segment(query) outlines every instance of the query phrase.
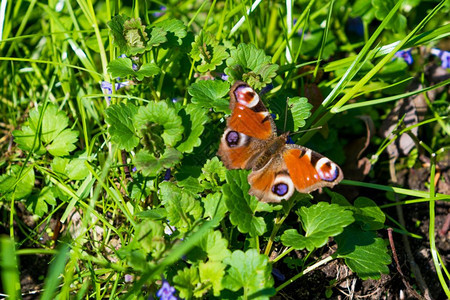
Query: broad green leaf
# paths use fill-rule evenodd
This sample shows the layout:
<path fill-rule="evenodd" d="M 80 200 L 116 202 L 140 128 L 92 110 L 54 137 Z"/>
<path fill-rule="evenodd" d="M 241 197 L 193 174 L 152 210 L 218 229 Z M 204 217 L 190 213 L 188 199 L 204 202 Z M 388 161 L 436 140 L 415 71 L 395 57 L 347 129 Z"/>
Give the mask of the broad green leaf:
<path fill-rule="evenodd" d="M 127 42 L 127 53 L 126 51 L 127 56 L 134 56 L 138 54 L 143 54 L 146 50 L 145 46 L 148 38 L 145 29 L 146 26 L 143 25 L 140 18 L 132 18 L 126 20 L 123 25 L 124 29 L 123 34 Z"/>
<path fill-rule="evenodd" d="M 213 80 L 203 80 L 198 82 L 194 83 L 188 88 L 188 92 L 192 97 L 191 102 L 203 108 L 212 108 L 217 111 L 224 112 L 229 112 L 229 101 L 222 98 L 228 94 L 230 86 L 227 82 Z"/>
<path fill-rule="evenodd" d="M 164 182 L 160 184 L 160 192 L 162 203 L 165 207 L 167 211 L 167 216 L 171 226 L 175 226 L 180 232 L 186 232 L 192 229 L 192 227 L 197 220 L 202 216 L 203 210 L 200 204 L 200 201 L 196 200 L 192 194 L 184 191 L 173 184 L 169 182 Z"/>
<path fill-rule="evenodd" d="M 170 168 L 177 164 L 182 158 L 182 154 L 173 148 L 167 148 L 163 154 L 158 158 L 152 154 L 145 150 L 139 151 L 134 158 L 134 163 L 136 166 L 136 168 L 142 172 L 144 176 L 150 176 L 150 177 L 158 175 L 162 170 L 166 168 Z"/>
<path fill-rule="evenodd" d="M 376 233 L 372 231 L 365 231 L 355 225 L 346 227 L 343 233 L 335 237 L 338 247 L 337 253 L 339 257 L 344 258 L 347 265 L 363 279 L 380 279 L 380 273 L 387 274 L 390 269 L 386 266 L 391 263 L 391 261 L 386 244 L 383 239 L 377 237 Z"/>
<path fill-rule="evenodd" d="M 216 231 L 211 230 L 209 233 L 202 238 L 199 243 L 188 255 L 189 260 L 194 261 L 207 261 L 218 261 L 222 262 L 226 257 L 230 256 L 231 252 L 228 249 L 228 241 L 224 238 L 222 236 L 221 232 L 216 230 Z"/>
<path fill-rule="evenodd" d="M 186 106 L 185 111 L 180 111 L 182 114 L 183 127 L 186 129 L 184 134 L 186 137 L 182 143 L 177 146 L 177 150 L 183 153 L 191 153 L 195 147 L 201 146 L 202 141 L 200 137 L 204 130 L 204 125 L 209 119 L 206 110 L 202 109 L 191 104 Z"/>
<path fill-rule="evenodd" d="M 39 217 L 43 217 L 46 212 L 47 214 L 48 210 L 48 204 L 52 205 L 56 205 L 56 200 L 51 187 L 47 186 L 46 186 L 38 193 L 34 194 L 26 200 L 26 203 L 25 203 L 27 210 L 34 214 L 38 215 Z"/>
<path fill-rule="evenodd" d="M 33 168 L 29 167 L 24 169 L 20 177 L 21 178 L 15 187 L 14 199 L 17 200 L 23 199 L 30 195 L 34 186 L 35 182 L 35 173 Z M 19 175 L 21 168 L 19 165 L 13 165 L 8 173 L 0 176 L 0 195 L 5 197 L 7 200 L 11 200 L 13 195 L 13 189 L 15 182 L 19 179 Z"/>
<path fill-rule="evenodd" d="M 139 212 L 134 215 L 140 218 L 146 218 L 154 220 L 160 220 L 167 219 L 167 212 L 165 208 L 154 208 L 156 209 L 151 209 Z"/>
<path fill-rule="evenodd" d="M 166 34 L 167 36 L 167 31 L 160 27 L 154 27 L 151 32 L 149 41 L 147 43 L 147 50 L 149 50 L 153 47 L 159 46 L 162 42 L 163 43 L 167 41 Z"/>
<path fill-rule="evenodd" d="M 46 148 L 47 148 L 48 152 L 54 156 L 65 156 L 69 155 L 72 151 L 76 149 L 76 147 L 75 143 L 77 142 L 78 138 L 78 132 L 74 131 L 70 129 L 66 129 L 61 132 L 60 133 Z"/>
<path fill-rule="evenodd" d="M 160 68 L 156 64 L 152 63 L 144 63 L 136 72 L 133 68 L 132 60 L 126 57 L 121 57 L 123 58 L 118 58 L 113 60 L 108 64 L 107 68 L 109 72 L 113 78 L 133 76 L 137 78 L 138 80 L 142 81 L 146 77 L 150 77 L 160 73 Z"/>
<path fill-rule="evenodd" d="M 135 72 L 132 67 L 132 60 L 126 57 L 121 57 L 123 58 L 117 58 L 109 62 L 107 69 L 113 78 L 117 78 L 119 77 L 124 78 L 128 76 L 131 76 L 135 74 Z"/>
<path fill-rule="evenodd" d="M 358 197 L 354 203 L 355 211 L 354 216 L 357 222 L 362 223 L 362 230 L 378 230 L 384 228 L 385 215 L 381 209 L 377 205 L 374 201 L 368 198 L 364 197 Z"/>
<path fill-rule="evenodd" d="M 156 64 L 152 63 L 144 63 L 139 69 L 139 70 L 135 72 L 135 75 L 137 79 L 141 81 L 146 77 L 150 77 L 156 75 L 160 73 L 160 69 Z"/>
<path fill-rule="evenodd" d="M 199 262 L 199 270 L 200 282 L 208 288 L 212 287 L 214 296 L 218 297 L 220 295 L 220 291 L 223 289 L 222 282 L 225 272 L 225 267 L 226 265 L 218 261 L 210 261 L 206 262 Z"/>
<path fill-rule="evenodd" d="M 324 245 L 328 241 L 329 237 L 335 236 L 341 233 L 345 227 L 354 222 L 353 213 L 352 211 L 334 204 L 330 204 L 323 202 L 317 204 L 310 207 L 301 207 L 297 213 L 300 217 L 303 228 L 305 232 L 304 236 L 300 235 L 295 229 L 286 230 L 281 237 L 283 244 L 298 249 L 302 249 L 306 248 L 309 252 Z"/>
<path fill-rule="evenodd" d="M 106 122 L 110 125 L 108 131 L 111 136 L 111 141 L 117 145 L 119 149 L 123 149 L 127 151 L 130 151 L 139 144 L 139 139 L 136 133 L 136 130 L 133 123 L 133 117 L 137 114 L 138 109 L 135 105 L 129 102 L 126 104 L 122 102 L 122 103 L 109 106 L 105 111 L 106 115 Z"/>
<path fill-rule="evenodd" d="M 313 106 L 309 103 L 308 104 L 308 99 L 304 97 L 295 97 L 293 98 L 289 98 L 288 103 L 293 120 L 294 124 L 294 131 L 296 131 L 300 128 L 304 126 L 305 126 L 306 122 L 305 120 L 311 115 L 311 110 Z"/>
<path fill-rule="evenodd" d="M 190 176 L 187 178 L 182 180 L 178 180 L 177 186 L 181 187 L 187 191 L 194 193 L 192 194 L 197 194 L 203 192 L 205 189 L 200 183 L 198 179 L 199 178 L 197 178 Z"/>
<path fill-rule="evenodd" d="M 224 197 L 223 197 L 221 192 L 219 192 L 212 194 L 208 194 L 206 197 L 202 198 L 203 204 L 205 210 L 204 214 L 204 218 L 207 218 L 214 219 L 215 216 L 219 222 L 224 218 L 227 211 L 227 206 L 226 208 Z"/>
<path fill-rule="evenodd" d="M 126 53 L 127 49 L 127 42 L 123 35 L 124 27 L 124 22 L 129 18 L 123 15 L 115 15 L 111 20 L 107 22 L 108 27 L 109 27 L 114 38 L 113 41 L 114 44 L 119 47 L 120 51 L 120 53 Z"/>
<path fill-rule="evenodd" d="M 58 110 L 57 106 L 51 103 L 46 106 L 45 112 L 42 105 L 37 108 L 39 109 L 33 109 L 30 113 L 29 119 L 27 120 L 28 126 L 23 126 L 23 130 L 15 130 L 13 133 L 15 140 L 21 149 L 28 151 L 32 148 L 35 135 L 40 134 L 35 142 L 34 148 L 34 152 L 39 155 L 44 154 L 45 151 L 41 143 L 42 141 L 47 150 L 54 156 L 62 156 L 69 155 L 70 152 L 76 149 L 75 143 L 79 133 L 70 129 L 66 129 L 69 124 L 69 120 L 65 112 Z M 41 128 L 38 128 L 40 115 L 43 114 L 42 119 Z"/>
<path fill-rule="evenodd" d="M 278 64 L 271 64 L 271 58 L 265 55 L 264 51 L 256 48 L 253 44 L 246 44 L 242 43 L 235 49 L 231 50 L 231 56 L 226 60 L 227 68 L 225 68 L 225 72 L 229 77 L 229 81 L 233 82 L 237 80 L 244 80 L 251 86 L 256 89 L 260 89 L 272 81 L 272 78 L 276 76 L 276 72 L 278 69 Z"/>
<path fill-rule="evenodd" d="M 75 180 L 81 180 L 85 179 L 88 175 L 89 174 L 89 170 L 85 164 L 85 161 L 89 160 L 85 152 L 76 157 L 71 159 L 70 159 L 65 168 L 65 173 L 70 179 Z"/>
<path fill-rule="evenodd" d="M 207 292 L 206 283 L 200 282 L 200 278 L 199 273 L 198 266 L 191 266 L 190 268 L 186 267 L 182 270 L 178 270 L 177 275 L 175 275 L 173 279 L 174 285 L 176 289 L 179 293 L 180 299 L 192 299 L 193 296 L 200 297 Z"/>
<path fill-rule="evenodd" d="M 201 60 L 201 64 L 197 66 L 197 70 L 202 73 L 215 70 L 217 66 L 221 65 L 223 62 L 229 55 L 225 46 L 220 45 L 213 34 L 209 32 L 201 31 L 195 38 L 195 40 L 192 44 L 191 56 L 193 57 L 195 61 Z"/>
<path fill-rule="evenodd" d="M 372 5 L 374 9 L 376 18 L 381 21 L 385 18 L 396 4 L 396 0 L 371 0 Z M 402 32 L 405 30 L 407 23 L 406 17 L 399 12 L 397 12 L 391 19 L 388 24 L 387 23 L 385 28 L 392 29 L 396 32 Z"/>
<path fill-rule="evenodd" d="M 248 194 L 249 186 L 247 179 L 248 172 L 232 170 L 228 171 L 226 176 L 227 182 L 223 187 L 223 193 L 225 197 L 225 203 L 230 213 L 230 220 L 233 225 L 237 226 L 239 231 L 242 233 L 248 233 L 253 237 L 262 235 L 266 230 L 266 225 L 264 219 L 261 217 L 256 217 L 255 213 L 259 202 L 256 198 L 251 196 Z"/>
<path fill-rule="evenodd" d="M 138 131 L 138 134 L 142 136 L 142 132 L 150 129 L 150 124 L 157 124 L 163 127 L 165 131 L 161 134 L 166 146 L 175 146 L 175 144 L 181 140 L 184 129 L 182 125 L 182 120 L 174 108 L 168 106 L 166 102 L 161 101 L 159 102 L 150 102 L 146 107 L 140 107 L 134 118 L 134 123 L 135 127 Z"/>
<path fill-rule="evenodd" d="M 149 219 L 144 219 L 136 226 L 134 238 L 140 247 L 146 251 L 146 253 L 151 253 L 157 257 L 164 251 L 166 247 L 164 237 L 164 229 L 163 225 L 159 222 L 154 221 Z"/>
<path fill-rule="evenodd" d="M 22 130 L 14 130 L 12 133 L 14 137 L 14 141 L 18 146 L 21 149 L 25 151 L 30 151 L 33 149 L 35 154 L 41 155 L 45 153 L 46 151 L 44 147 L 42 145 L 39 138 L 38 134 L 33 129 L 28 126 L 22 126 Z"/>
<path fill-rule="evenodd" d="M 231 256 L 224 261 L 229 267 L 226 272 L 223 282 L 224 287 L 233 291 L 237 291 L 242 288 L 244 289 L 243 294 L 252 299 L 252 295 L 258 293 L 258 299 L 268 299 L 276 294 L 273 288 L 274 283 L 271 274 L 272 268 L 266 255 L 259 254 L 256 249 L 248 249 L 245 253 L 240 250 L 234 251 Z"/>
<path fill-rule="evenodd" d="M 167 42 L 163 44 L 161 45 L 165 47 L 166 47 L 183 45 L 182 44 L 182 40 L 187 34 L 186 27 L 183 23 L 182 21 L 174 19 L 168 19 L 161 22 L 154 24 L 155 27 L 159 27 L 163 29 L 167 32 L 166 39 L 167 37 Z"/>
<path fill-rule="evenodd" d="M 202 173 L 200 177 L 202 184 L 206 189 L 210 189 L 215 190 L 219 188 L 220 182 L 224 181 L 226 177 L 226 169 L 222 162 L 220 162 L 218 158 L 214 157 L 206 162 L 202 169 Z"/>

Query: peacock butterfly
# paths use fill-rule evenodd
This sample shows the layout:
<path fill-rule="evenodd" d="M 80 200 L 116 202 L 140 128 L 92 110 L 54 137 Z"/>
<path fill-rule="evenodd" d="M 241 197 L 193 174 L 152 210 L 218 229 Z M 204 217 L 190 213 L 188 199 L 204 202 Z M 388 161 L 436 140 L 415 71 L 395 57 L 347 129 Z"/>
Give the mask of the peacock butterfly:
<path fill-rule="evenodd" d="M 221 139 L 218 154 L 225 166 L 229 169 L 251 169 L 248 179 L 250 186 L 249 194 L 256 196 L 261 202 L 279 202 L 283 199 L 289 199 L 293 194 L 295 189 L 301 193 L 308 193 L 323 187 L 332 187 L 342 180 L 343 174 L 339 166 L 329 159 L 310 149 L 294 144 L 286 144 L 288 133 L 277 136 L 276 127 L 271 115 L 262 102 L 258 94 L 245 82 L 238 81 L 230 89 L 230 103 L 231 115 L 227 120 L 227 127 Z"/>

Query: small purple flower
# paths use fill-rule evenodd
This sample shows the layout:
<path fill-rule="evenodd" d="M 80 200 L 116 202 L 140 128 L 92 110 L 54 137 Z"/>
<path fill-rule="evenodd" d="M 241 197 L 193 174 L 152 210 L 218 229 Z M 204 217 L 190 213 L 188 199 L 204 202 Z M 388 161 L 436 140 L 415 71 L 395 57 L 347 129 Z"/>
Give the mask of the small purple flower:
<path fill-rule="evenodd" d="M 126 54 L 122 54 L 117 58 L 127 58 L 127 55 Z"/>
<path fill-rule="evenodd" d="M 103 93 L 108 95 L 112 94 L 113 90 L 112 89 L 112 85 L 111 83 L 106 81 L 103 81 L 100 83 Z M 115 83 L 115 89 L 116 91 L 126 86 L 130 85 L 130 82 L 128 81 L 124 81 L 126 82 L 121 82 Z M 107 100 L 108 105 L 109 105 L 109 101 L 111 98 L 112 97 L 108 97 Z"/>
<path fill-rule="evenodd" d="M 136 166 L 135 168 L 134 166 L 132 169 L 132 172 L 136 172 L 137 170 Z"/>
<path fill-rule="evenodd" d="M 171 170 L 169 169 L 167 169 L 164 176 L 164 181 L 169 181 L 171 177 Z"/>
<path fill-rule="evenodd" d="M 134 278 L 133 275 L 129 274 L 125 274 L 124 278 L 125 282 L 132 282 Z"/>
<path fill-rule="evenodd" d="M 227 81 L 229 77 L 224 73 L 220 73 L 220 76 L 221 80 L 226 81 Z"/>
<path fill-rule="evenodd" d="M 155 11 L 152 15 L 155 17 L 160 17 L 164 15 L 166 10 L 168 9 L 164 6 L 160 6 L 160 11 L 156 12 Z"/>
<path fill-rule="evenodd" d="M 135 72 L 139 70 L 139 69 L 138 65 L 133 63 L 132 66 L 133 71 L 135 71 Z"/>
<path fill-rule="evenodd" d="M 273 84 L 269 84 L 267 85 L 261 90 L 259 94 L 262 95 L 266 94 L 268 92 L 273 89 Z"/>
<path fill-rule="evenodd" d="M 285 275 L 281 273 L 281 271 L 276 268 L 272 268 L 272 273 L 276 279 L 280 281 L 284 281 L 285 279 Z"/>
<path fill-rule="evenodd" d="M 411 53 L 411 49 L 406 49 L 408 50 L 401 50 L 395 53 L 395 56 L 401 58 L 403 58 L 408 65 L 411 65 L 413 62 L 413 58 Z"/>
<path fill-rule="evenodd" d="M 177 300 L 177 297 L 172 294 L 175 292 L 175 288 L 171 286 L 170 285 L 167 281 L 164 280 L 161 289 L 159 289 L 156 295 L 158 296 L 160 300 Z"/>
<path fill-rule="evenodd" d="M 450 68 L 450 51 L 446 51 L 435 48 L 431 49 L 431 54 L 432 54 L 439 57 L 441 60 L 441 66 L 444 68 Z"/>

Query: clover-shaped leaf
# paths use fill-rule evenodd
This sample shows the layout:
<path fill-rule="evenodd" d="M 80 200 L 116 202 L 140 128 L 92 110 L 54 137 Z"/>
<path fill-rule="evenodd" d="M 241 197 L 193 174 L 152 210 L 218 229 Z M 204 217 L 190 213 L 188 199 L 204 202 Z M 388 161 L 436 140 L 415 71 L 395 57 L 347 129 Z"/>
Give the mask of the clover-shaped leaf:
<path fill-rule="evenodd" d="M 271 275 L 272 268 L 268 261 L 268 257 L 265 255 L 259 254 L 256 249 L 250 249 L 245 252 L 238 250 L 234 251 L 224 262 L 230 267 L 226 271 L 227 276 L 224 277 L 223 283 L 224 287 L 233 291 L 237 291 L 243 288 L 243 294 L 248 296 L 248 298 L 253 298 L 252 295 L 258 293 L 258 299 L 268 299 L 275 294 L 275 289 L 273 289 L 273 279 Z"/>
<path fill-rule="evenodd" d="M 230 57 L 226 61 L 227 67 L 224 72 L 230 77 L 229 81 L 233 82 L 237 80 L 243 80 L 256 89 L 259 89 L 270 83 L 272 78 L 276 76 L 276 72 L 278 69 L 278 64 L 271 64 L 271 58 L 265 55 L 264 51 L 256 48 L 253 44 L 239 44 L 238 48 L 231 51 Z"/>
<path fill-rule="evenodd" d="M 182 143 L 177 146 L 177 150 L 183 153 L 191 153 L 195 147 L 199 147 L 202 142 L 200 136 L 204 130 L 204 124 L 209 120 L 206 110 L 202 109 L 191 104 L 186 106 L 185 110 L 179 113 L 183 113 L 182 119 L 183 121 L 183 127 L 190 131 L 185 133 L 186 139 Z"/>
<path fill-rule="evenodd" d="M 305 232 L 304 236 L 300 235 L 295 229 L 286 230 L 281 237 L 283 244 L 298 249 L 302 249 L 306 248 L 309 252 L 322 246 L 327 242 L 329 237 L 335 236 L 341 233 L 345 227 L 354 222 L 353 214 L 351 210 L 348 210 L 335 204 L 330 204 L 323 202 L 317 204 L 310 207 L 301 207 L 297 213 L 301 219 L 302 226 Z"/>
<path fill-rule="evenodd" d="M 229 107 L 229 101 L 222 98 L 228 94 L 228 92 L 230 87 L 228 83 L 220 81 L 203 80 L 192 84 L 188 89 L 188 93 L 192 96 L 192 103 L 204 108 L 212 108 L 217 111 L 224 112 L 230 112 Z"/>
<path fill-rule="evenodd" d="M 230 213 L 230 220 L 233 225 L 237 225 L 238 229 L 241 233 L 248 233 L 253 237 L 262 235 L 266 230 L 266 225 L 264 219 L 261 217 L 256 217 L 255 214 L 259 202 L 255 197 L 251 197 L 248 193 L 249 189 L 247 178 L 248 173 L 243 171 L 229 170 L 226 175 L 227 183 L 223 187 L 223 193 L 225 197 L 225 203 Z"/>
<path fill-rule="evenodd" d="M 175 146 L 175 144 L 181 140 L 182 135 L 183 131 L 182 120 L 174 108 L 168 106 L 166 102 L 161 101 L 156 103 L 151 101 L 146 107 L 140 107 L 137 113 L 134 118 L 134 123 L 135 127 L 140 135 L 142 130 L 147 129 L 150 123 L 158 124 L 164 128 L 164 130 L 161 136 L 166 146 Z"/>
<path fill-rule="evenodd" d="M 375 232 L 371 231 L 365 231 L 356 225 L 352 225 L 345 228 L 343 233 L 334 238 L 338 245 L 338 257 L 344 258 L 346 263 L 353 271 L 357 273 L 360 278 L 365 279 L 371 278 L 376 279 L 380 279 L 380 273 L 386 274 L 390 271 L 387 266 L 391 261 L 386 245 L 383 239 L 377 237 Z"/>
<path fill-rule="evenodd" d="M 132 103 L 128 102 L 127 104 L 123 103 L 112 105 L 106 109 L 106 122 L 110 125 L 108 131 L 111 136 L 111 140 L 118 145 L 119 149 L 123 149 L 127 151 L 130 151 L 139 144 L 139 139 L 136 133 L 133 122 L 133 118 L 136 114 L 138 112 L 138 108 Z"/>

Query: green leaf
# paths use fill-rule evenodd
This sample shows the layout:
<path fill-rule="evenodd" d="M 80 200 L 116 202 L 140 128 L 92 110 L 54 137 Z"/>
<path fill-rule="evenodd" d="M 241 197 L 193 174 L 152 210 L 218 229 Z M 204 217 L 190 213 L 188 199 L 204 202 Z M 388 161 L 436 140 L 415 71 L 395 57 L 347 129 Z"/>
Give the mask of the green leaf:
<path fill-rule="evenodd" d="M 135 75 L 137 79 L 141 81 L 146 77 L 150 77 L 156 75 L 160 73 L 160 69 L 156 64 L 152 63 L 144 63 L 139 69 L 139 70 L 135 72 Z"/>
<path fill-rule="evenodd" d="M 183 131 L 182 120 L 173 107 L 169 107 L 166 102 L 161 101 L 159 102 L 150 102 L 146 107 L 140 107 L 134 118 L 134 125 L 141 137 L 143 135 L 142 131 L 153 129 L 149 126 L 153 123 L 160 125 L 164 127 L 164 131 L 161 135 L 166 146 L 175 146 L 175 144 L 181 140 Z"/>
<path fill-rule="evenodd" d="M 159 257 L 164 251 L 166 247 L 164 237 L 164 226 L 159 222 L 154 221 L 149 219 L 145 219 L 136 226 L 135 232 L 134 239 L 138 244 L 140 249 L 146 250 L 146 253 L 152 253 L 155 257 Z"/>
<path fill-rule="evenodd" d="M 162 220 L 167 218 L 167 212 L 165 208 L 154 208 L 156 209 L 151 209 L 139 212 L 135 214 L 137 217 L 142 218 L 146 218 L 154 220 Z"/>
<path fill-rule="evenodd" d="M 218 297 L 220 295 L 220 291 L 223 289 L 222 282 L 223 278 L 225 274 L 225 267 L 226 265 L 220 262 L 216 261 L 210 261 L 206 262 L 199 262 L 199 270 L 200 282 L 208 288 L 212 287 L 214 296 Z"/>
<path fill-rule="evenodd" d="M 294 98 L 289 98 L 288 103 L 288 104 L 291 109 L 290 108 L 290 113 L 293 119 L 294 125 L 294 131 L 295 131 L 304 126 L 305 126 L 306 122 L 305 120 L 311 115 L 311 110 L 313 106 L 309 103 L 308 104 L 308 99 L 304 97 L 292 97 Z"/>
<path fill-rule="evenodd" d="M 48 204 L 52 205 L 56 205 L 56 199 L 54 195 L 51 187 L 47 186 L 46 186 L 37 194 L 33 195 L 27 199 L 25 205 L 28 211 L 39 216 L 39 217 L 43 217 L 45 213 L 49 212 L 48 211 Z"/>
<path fill-rule="evenodd" d="M 183 127 L 186 128 L 185 136 L 187 136 L 183 142 L 177 146 L 177 150 L 183 153 L 191 153 L 195 147 L 201 146 L 202 141 L 200 137 L 204 130 L 204 125 L 209 119 L 206 110 L 202 109 L 191 104 L 186 106 L 185 111 L 180 111 L 184 113 L 182 117 Z"/>
<path fill-rule="evenodd" d="M 204 208 L 205 210 L 204 214 L 204 218 L 208 218 L 213 219 L 216 217 L 218 222 L 219 222 L 224 218 L 227 211 L 228 211 L 226 207 L 225 202 L 222 196 L 222 193 L 218 192 L 213 194 L 209 194 L 204 198 L 202 199 Z"/>
<path fill-rule="evenodd" d="M 167 211 L 167 215 L 171 226 L 175 226 L 180 232 L 187 232 L 192 229 L 192 227 L 197 220 L 203 215 L 203 210 L 199 201 L 194 198 L 192 194 L 183 191 L 172 183 L 168 182 L 164 182 L 160 184 L 160 194 L 162 201 L 162 203 L 165 207 Z"/>
<path fill-rule="evenodd" d="M 229 113 L 229 101 L 222 98 L 228 94 L 230 87 L 228 83 L 221 81 L 203 80 L 198 82 L 191 84 L 188 89 L 188 93 L 192 96 L 191 102 L 203 108 L 212 108 L 216 110 L 216 111 Z"/>
<path fill-rule="evenodd" d="M 42 105 L 30 112 L 30 116 L 27 122 L 30 126 L 24 126 L 22 130 L 18 130 L 12 131 L 16 142 L 20 148 L 26 151 L 30 151 L 33 145 L 34 137 L 39 131 L 40 135 L 36 141 L 35 150 L 35 154 L 42 154 L 46 152 L 42 147 L 41 142 L 44 142 L 44 145 L 52 156 L 62 156 L 69 155 L 70 152 L 76 149 L 75 145 L 79 133 L 70 129 L 66 129 L 69 123 L 69 120 L 65 112 L 59 111 L 56 105 L 51 103 L 46 106 L 45 112 Z M 38 128 L 40 116 L 43 113 L 41 128 Z"/>
<path fill-rule="evenodd" d="M 219 161 L 218 157 L 214 157 L 206 162 L 202 169 L 202 173 L 199 178 L 201 181 L 203 186 L 207 189 L 217 190 L 220 182 L 224 181 L 226 177 L 226 170 L 227 170 L 221 161 Z"/>
<path fill-rule="evenodd" d="M 372 5 L 375 11 L 375 17 L 380 21 L 384 20 L 389 13 L 394 7 L 396 4 L 396 0 L 372 0 Z M 397 12 L 386 25 L 386 28 L 392 29 L 396 32 L 402 32 L 406 29 L 407 21 L 406 17 L 399 12 Z"/>
<path fill-rule="evenodd" d="M 70 129 L 66 129 L 61 132 L 53 141 L 53 142 L 46 147 L 49 153 L 53 155 L 54 156 L 64 156 L 69 155 L 72 151 L 76 149 L 75 143 L 77 142 L 78 138 L 78 132 L 74 131 Z"/>
<path fill-rule="evenodd" d="M 123 58 L 118 58 L 113 60 L 108 64 L 107 69 L 113 78 L 133 76 L 137 78 L 138 80 L 142 81 L 146 77 L 150 77 L 155 75 L 160 72 L 160 68 L 153 63 L 144 63 L 136 72 L 133 68 L 132 60 L 126 57 L 121 57 Z"/>
<path fill-rule="evenodd" d="M 242 233 L 248 233 L 253 237 L 262 235 L 266 230 L 266 225 L 264 219 L 261 217 L 256 217 L 255 213 L 259 202 L 255 197 L 252 197 L 248 194 L 249 186 L 247 179 L 248 172 L 233 170 L 229 170 L 226 175 L 227 183 L 223 187 L 223 193 L 225 197 L 225 203 L 230 213 L 230 220 L 233 225 L 237 226 L 239 231 Z"/>
<path fill-rule="evenodd" d="M 197 68 L 198 71 L 203 73 L 204 72 L 216 70 L 216 66 L 220 66 L 223 62 L 229 55 L 225 46 L 220 45 L 213 34 L 209 32 L 201 31 L 195 38 L 195 40 L 192 44 L 191 56 L 193 57 L 195 61 L 201 60 L 201 64 Z"/>
<path fill-rule="evenodd" d="M 110 73 L 113 78 L 117 78 L 120 77 L 122 78 L 133 75 L 135 73 L 132 67 L 132 60 L 126 57 L 121 57 L 110 61 L 107 67 L 108 72 Z"/>
<path fill-rule="evenodd" d="M 356 208 L 354 216 L 357 222 L 362 223 L 362 230 L 378 230 L 384 228 L 385 215 L 381 209 L 377 205 L 374 201 L 368 198 L 364 197 L 358 197 L 354 203 L 355 208 Z"/>
<path fill-rule="evenodd" d="M 70 159 L 65 168 L 65 174 L 72 180 L 82 180 L 86 178 L 90 172 L 85 163 L 88 159 L 86 152 L 84 152 L 77 157 Z"/>
<path fill-rule="evenodd" d="M 139 54 L 143 54 L 146 50 L 145 46 L 147 38 L 147 34 L 145 31 L 145 27 L 142 23 L 140 18 L 132 18 L 126 20 L 123 25 L 124 29 L 123 34 L 127 42 L 127 48 L 126 55 L 131 57 Z"/>
<path fill-rule="evenodd" d="M 189 260 L 194 261 L 207 261 L 217 261 L 222 262 L 225 258 L 230 256 L 231 252 L 228 249 L 228 241 L 222 237 L 221 231 L 215 231 L 211 230 L 209 233 L 202 238 L 197 246 L 190 252 L 188 256 Z"/>
<path fill-rule="evenodd" d="M 173 148 L 167 148 L 163 154 L 158 158 L 152 154 L 145 150 L 138 152 L 134 158 L 134 163 L 136 166 L 136 168 L 142 172 L 144 176 L 155 176 L 159 174 L 162 170 L 166 168 L 170 168 L 177 164 L 182 158 L 182 154 Z"/>
<path fill-rule="evenodd" d="M 376 279 L 380 279 L 380 273 L 386 274 L 390 271 L 387 265 L 391 263 L 391 259 L 388 254 L 388 250 L 383 239 L 377 237 L 375 232 L 371 231 L 365 231 L 355 225 L 353 225 L 346 228 L 343 233 L 335 237 L 338 247 L 337 253 L 339 257 L 344 258 L 348 267 L 358 274 L 358 276 L 364 280 L 369 278 Z"/>
<path fill-rule="evenodd" d="M 276 76 L 276 72 L 279 66 L 275 64 L 271 64 L 271 58 L 265 55 L 264 51 L 256 48 L 253 44 L 239 44 L 238 48 L 231 50 L 231 56 L 226 60 L 227 68 L 225 68 L 225 72 L 229 77 L 229 81 L 233 82 L 237 80 L 243 80 L 256 89 L 260 89 L 271 82 L 272 78 Z"/>
<path fill-rule="evenodd" d="M 207 291 L 204 284 L 200 282 L 199 270 L 197 266 L 191 266 L 190 268 L 186 267 L 182 270 L 178 270 L 177 275 L 175 275 L 173 279 L 174 285 L 176 289 L 179 293 L 180 299 L 192 299 L 192 296 L 201 297 Z"/>
<path fill-rule="evenodd" d="M 112 34 L 114 38 L 113 40 L 113 44 L 119 47 L 119 52 L 122 53 L 126 53 L 127 51 L 127 42 L 123 35 L 124 29 L 124 25 L 125 21 L 130 18 L 123 15 L 117 15 L 112 18 L 107 24 L 110 29 Z"/>
<path fill-rule="evenodd" d="M 273 288 L 274 281 L 271 275 L 272 268 L 267 256 L 258 253 L 257 249 L 248 249 L 245 253 L 240 250 L 234 251 L 231 256 L 224 261 L 229 267 L 224 278 L 223 283 L 224 287 L 233 291 L 237 291 L 242 288 L 244 289 L 243 294 L 249 298 L 253 298 L 252 295 L 258 293 L 260 297 L 257 299 L 269 299 L 269 297 L 275 295 L 275 291 Z"/>
<path fill-rule="evenodd" d="M 21 175 L 21 178 L 15 187 L 14 199 L 17 200 L 23 199 L 30 195 L 34 186 L 35 182 L 35 175 L 33 167 L 29 167 L 24 169 Z M 15 183 L 19 178 L 19 175 L 21 168 L 19 165 L 13 165 L 10 170 L 9 174 L 4 174 L 0 176 L 0 195 L 5 197 L 8 201 L 12 199 L 13 195 L 13 187 Z"/>
<path fill-rule="evenodd" d="M 295 229 L 286 230 L 281 237 L 282 244 L 298 249 L 303 249 L 305 248 L 310 251 L 323 246 L 328 241 L 329 237 L 335 236 L 341 233 L 345 227 L 354 222 L 353 214 L 352 211 L 334 204 L 330 204 L 323 202 L 317 204 L 310 207 L 301 207 L 297 213 L 301 219 L 302 226 L 305 232 L 304 236 L 300 235 Z"/>
<path fill-rule="evenodd" d="M 137 137 L 136 130 L 133 123 L 133 118 L 136 114 L 138 112 L 138 108 L 133 104 L 129 102 L 125 104 L 126 103 L 122 103 L 109 106 L 105 111 L 106 115 L 106 122 L 110 125 L 108 131 L 111 136 L 111 141 L 116 144 L 119 148 L 124 150 L 129 151 L 133 150 L 139 143 L 139 138 Z"/>
<path fill-rule="evenodd" d="M 146 49 L 149 50 L 153 47 L 159 46 L 160 44 L 166 42 L 167 40 L 167 36 L 166 38 L 167 32 L 163 28 L 159 27 L 154 27 L 151 32 L 150 37 L 150 39 L 147 43 L 147 45 Z"/>
<path fill-rule="evenodd" d="M 168 19 L 161 22 L 155 24 L 155 27 L 159 27 L 165 30 L 167 33 L 166 38 L 167 36 L 167 42 L 162 45 L 166 47 L 183 45 L 182 44 L 182 40 L 187 34 L 186 27 L 182 21 L 174 19 Z"/>

